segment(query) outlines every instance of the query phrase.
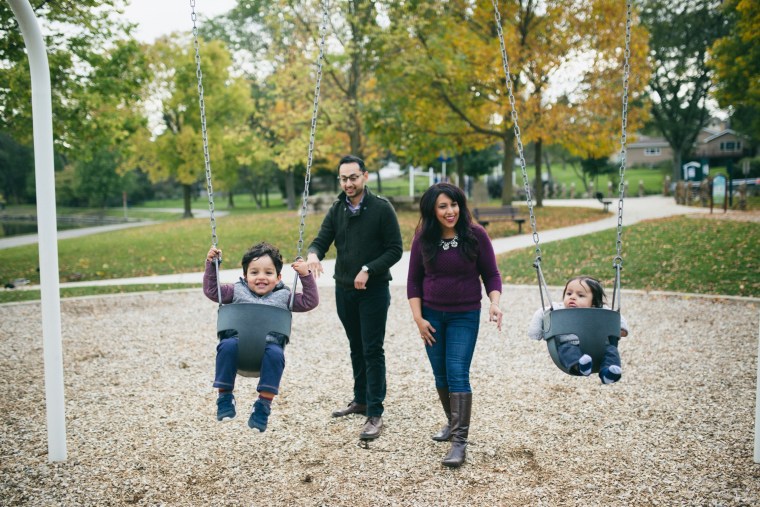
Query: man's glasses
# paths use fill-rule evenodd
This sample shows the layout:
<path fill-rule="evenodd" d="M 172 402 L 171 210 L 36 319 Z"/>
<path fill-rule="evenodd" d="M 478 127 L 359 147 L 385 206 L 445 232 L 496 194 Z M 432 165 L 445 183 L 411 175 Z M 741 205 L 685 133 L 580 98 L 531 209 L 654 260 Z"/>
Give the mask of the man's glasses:
<path fill-rule="evenodd" d="M 339 176 L 338 178 L 339 182 L 344 184 L 348 182 L 354 183 L 358 181 L 362 176 L 362 174 L 354 174 L 348 177 L 344 176 Z"/>

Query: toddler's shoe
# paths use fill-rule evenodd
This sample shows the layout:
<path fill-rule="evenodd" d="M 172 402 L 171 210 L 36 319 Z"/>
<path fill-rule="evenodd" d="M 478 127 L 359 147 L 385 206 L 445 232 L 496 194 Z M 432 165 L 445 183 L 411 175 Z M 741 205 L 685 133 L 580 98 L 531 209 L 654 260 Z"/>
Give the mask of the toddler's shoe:
<path fill-rule="evenodd" d="M 253 404 L 252 410 L 248 422 L 248 426 L 252 429 L 256 429 L 260 432 L 264 432 L 267 428 L 268 418 L 271 412 L 271 402 L 266 402 L 260 398 Z"/>
<path fill-rule="evenodd" d="M 217 420 L 221 422 L 230 421 L 236 417 L 235 399 L 233 394 L 230 391 L 219 395 L 216 402 L 217 404 Z"/>
<path fill-rule="evenodd" d="M 616 382 L 620 380 L 622 375 L 621 367 L 616 365 L 612 365 L 601 369 L 599 374 L 603 384 L 611 384 Z"/>
<path fill-rule="evenodd" d="M 593 363 L 592 359 L 588 354 L 584 354 L 579 360 L 578 365 L 579 371 L 583 376 L 587 376 L 591 375 Z"/>

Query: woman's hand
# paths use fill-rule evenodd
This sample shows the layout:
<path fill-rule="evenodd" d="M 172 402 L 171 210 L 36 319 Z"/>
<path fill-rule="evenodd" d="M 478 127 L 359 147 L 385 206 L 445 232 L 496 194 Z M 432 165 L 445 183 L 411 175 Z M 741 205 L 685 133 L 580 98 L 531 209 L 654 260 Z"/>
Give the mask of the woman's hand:
<path fill-rule="evenodd" d="M 503 314 L 498 304 L 491 302 L 489 309 L 489 321 L 496 322 L 497 328 L 501 332 L 501 326 L 502 322 Z"/>
<path fill-rule="evenodd" d="M 437 331 L 430 324 L 426 319 L 420 318 L 419 320 L 415 320 L 419 330 L 421 339 L 424 341 L 427 346 L 432 346 L 436 341 L 432 335 Z"/>

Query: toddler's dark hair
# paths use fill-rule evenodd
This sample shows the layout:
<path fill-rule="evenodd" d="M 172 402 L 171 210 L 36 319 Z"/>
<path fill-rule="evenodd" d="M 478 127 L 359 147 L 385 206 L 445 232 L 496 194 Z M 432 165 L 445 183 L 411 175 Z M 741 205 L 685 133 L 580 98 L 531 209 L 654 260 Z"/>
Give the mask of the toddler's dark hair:
<path fill-rule="evenodd" d="M 606 301 L 606 295 L 600 282 L 596 279 L 589 276 L 582 275 L 571 279 L 566 284 L 563 292 L 563 296 L 566 293 L 568 284 L 574 281 L 579 281 L 590 289 L 592 296 L 592 302 L 591 306 L 597 308 L 602 308 Z"/>
<path fill-rule="evenodd" d="M 268 255 L 272 260 L 275 266 L 277 275 L 280 275 L 283 264 L 283 259 L 278 248 L 271 244 L 266 242 L 261 242 L 254 245 L 243 255 L 242 262 L 243 274 L 246 276 L 248 267 L 251 261 Z"/>

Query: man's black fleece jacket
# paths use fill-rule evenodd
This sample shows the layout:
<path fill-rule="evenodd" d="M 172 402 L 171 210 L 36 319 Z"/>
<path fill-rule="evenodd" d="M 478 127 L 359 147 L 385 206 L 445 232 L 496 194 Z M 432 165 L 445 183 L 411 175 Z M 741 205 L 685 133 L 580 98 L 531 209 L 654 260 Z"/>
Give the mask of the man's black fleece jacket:
<path fill-rule="evenodd" d="M 364 264 L 369 267 L 369 279 L 366 286 L 387 285 L 391 278 L 390 269 L 402 256 L 403 246 L 398 219 L 392 206 L 387 199 L 373 194 L 365 187 L 365 194 L 360 209 L 355 213 L 349 211 L 344 191 L 339 195 L 324 218 L 318 234 L 307 250 L 316 254 L 321 261 L 333 242 L 337 251 L 334 277 L 337 285 L 347 288 L 354 288 L 354 280 Z"/>

